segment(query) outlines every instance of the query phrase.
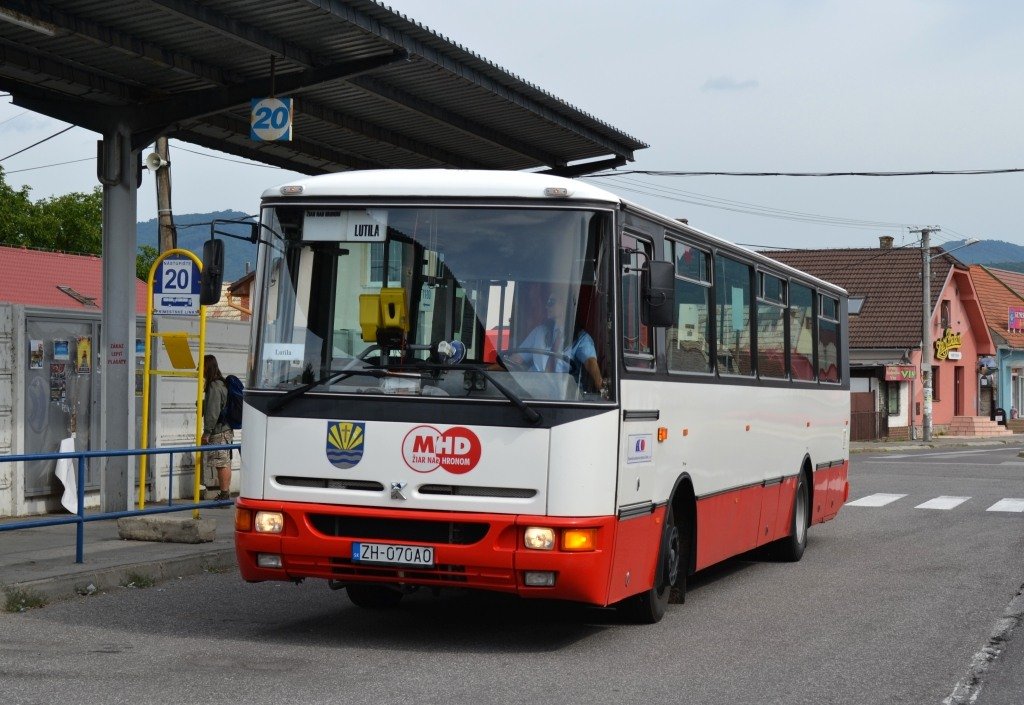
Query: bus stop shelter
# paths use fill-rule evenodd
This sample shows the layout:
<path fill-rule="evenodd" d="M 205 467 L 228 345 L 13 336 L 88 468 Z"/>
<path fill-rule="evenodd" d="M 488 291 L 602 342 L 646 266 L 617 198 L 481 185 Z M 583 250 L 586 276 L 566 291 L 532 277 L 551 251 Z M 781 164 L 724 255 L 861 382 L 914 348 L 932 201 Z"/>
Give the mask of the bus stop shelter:
<path fill-rule="evenodd" d="M 103 188 L 103 308 L 99 363 L 102 381 L 103 449 L 122 449 L 134 446 L 134 386 L 136 203 L 142 150 L 162 135 L 302 173 L 314 174 L 356 169 L 439 167 L 544 171 L 572 177 L 626 164 L 645 144 L 514 75 L 413 20 L 371 0 L 47 0 L 0 0 L 0 90 L 9 91 L 18 106 L 98 132 L 97 177 Z M 250 101 L 265 97 L 289 97 L 295 101 L 291 141 L 250 140 Z M 104 512 L 124 509 L 133 493 L 125 459 L 110 459 L 102 475 L 101 505 Z"/>

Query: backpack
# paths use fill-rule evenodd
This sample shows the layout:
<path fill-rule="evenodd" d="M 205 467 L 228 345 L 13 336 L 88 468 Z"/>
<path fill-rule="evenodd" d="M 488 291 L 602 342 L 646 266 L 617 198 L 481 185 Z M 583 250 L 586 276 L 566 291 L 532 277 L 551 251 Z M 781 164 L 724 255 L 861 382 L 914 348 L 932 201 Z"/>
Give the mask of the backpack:
<path fill-rule="evenodd" d="M 228 374 L 225 378 L 225 383 L 227 390 L 227 397 L 225 405 L 218 420 L 228 425 L 233 429 L 240 429 L 242 425 L 242 412 L 244 388 L 243 384 L 237 376 Z"/>

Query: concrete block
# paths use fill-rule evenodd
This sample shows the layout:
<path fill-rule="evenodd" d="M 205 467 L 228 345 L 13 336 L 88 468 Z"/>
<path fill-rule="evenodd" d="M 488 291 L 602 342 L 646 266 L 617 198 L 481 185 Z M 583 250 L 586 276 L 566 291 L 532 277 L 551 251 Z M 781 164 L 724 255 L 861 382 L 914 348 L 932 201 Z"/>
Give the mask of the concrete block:
<path fill-rule="evenodd" d="M 122 517 L 116 521 L 120 539 L 147 541 L 196 544 L 200 543 L 211 542 L 215 539 L 216 521 L 210 518 L 197 520 L 192 518 L 153 515 L 143 516 Z"/>

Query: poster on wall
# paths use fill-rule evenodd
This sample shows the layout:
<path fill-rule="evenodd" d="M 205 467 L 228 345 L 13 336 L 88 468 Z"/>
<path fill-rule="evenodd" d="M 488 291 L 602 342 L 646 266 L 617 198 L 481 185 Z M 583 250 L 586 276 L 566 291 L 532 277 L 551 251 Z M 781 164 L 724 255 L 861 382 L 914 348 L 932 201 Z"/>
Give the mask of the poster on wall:
<path fill-rule="evenodd" d="M 50 363 L 50 401 L 65 401 L 67 392 L 66 383 L 66 367 L 64 363 Z"/>
<path fill-rule="evenodd" d="M 91 372 L 91 336 L 81 336 L 76 338 L 76 362 L 75 371 L 80 374 L 87 374 Z"/>
<path fill-rule="evenodd" d="M 44 344 L 43 340 L 32 339 L 30 343 L 29 369 L 42 369 L 44 364 Z"/>
<path fill-rule="evenodd" d="M 64 361 L 70 360 L 70 345 L 68 340 L 64 339 L 55 339 L 52 344 L 53 346 L 53 360 Z"/>

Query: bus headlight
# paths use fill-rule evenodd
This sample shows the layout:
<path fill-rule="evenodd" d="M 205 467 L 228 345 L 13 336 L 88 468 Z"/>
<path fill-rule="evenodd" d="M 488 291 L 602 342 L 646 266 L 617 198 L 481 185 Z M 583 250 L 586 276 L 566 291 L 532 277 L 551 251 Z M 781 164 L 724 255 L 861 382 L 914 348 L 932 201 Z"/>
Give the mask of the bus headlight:
<path fill-rule="evenodd" d="M 256 532 L 261 533 L 265 533 L 278 534 L 282 533 L 284 526 L 284 517 L 282 513 L 276 512 L 258 511 L 255 516 L 254 527 Z"/>
<path fill-rule="evenodd" d="M 555 533 L 554 529 L 545 527 L 527 527 L 524 532 L 524 547 L 536 550 L 553 550 L 555 542 Z"/>

